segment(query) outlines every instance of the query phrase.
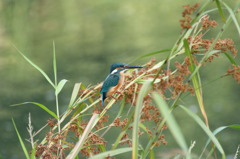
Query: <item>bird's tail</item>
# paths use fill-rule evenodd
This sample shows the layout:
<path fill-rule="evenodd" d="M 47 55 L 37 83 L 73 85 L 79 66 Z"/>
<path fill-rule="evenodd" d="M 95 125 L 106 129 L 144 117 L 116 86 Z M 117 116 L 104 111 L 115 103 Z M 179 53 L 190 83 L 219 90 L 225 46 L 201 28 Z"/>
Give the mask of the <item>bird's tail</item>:
<path fill-rule="evenodd" d="M 102 92 L 102 106 L 104 106 L 104 101 L 106 98 L 106 92 Z"/>

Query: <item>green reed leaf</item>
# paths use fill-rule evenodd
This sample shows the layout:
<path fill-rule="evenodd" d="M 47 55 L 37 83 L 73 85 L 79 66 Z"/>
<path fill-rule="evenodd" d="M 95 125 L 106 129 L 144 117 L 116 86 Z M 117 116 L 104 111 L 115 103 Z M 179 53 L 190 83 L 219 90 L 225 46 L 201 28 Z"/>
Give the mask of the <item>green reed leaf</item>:
<path fill-rule="evenodd" d="M 231 17 L 237 29 L 239 35 L 240 37 L 240 27 L 237 19 L 234 13 L 234 12 L 226 3 L 222 2 L 223 4 L 226 8 L 230 14 Z M 237 7 L 238 9 L 238 7 L 240 4 L 240 3 L 238 3 Z"/>
<path fill-rule="evenodd" d="M 64 79 L 60 81 L 55 90 L 55 95 L 58 95 L 61 91 L 64 86 L 68 80 Z"/>
<path fill-rule="evenodd" d="M 52 86 L 54 89 L 55 87 L 55 85 L 54 84 L 45 72 L 38 66 L 34 63 L 28 58 L 17 48 L 15 47 L 17 46 L 14 46 L 15 48 L 22 57 L 30 64 L 42 74 L 45 78 Z"/>
<path fill-rule="evenodd" d="M 215 136 L 213 132 L 210 131 L 210 130 L 204 123 L 196 114 L 192 112 L 188 109 L 185 107 L 181 105 L 179 107 L 183 109 L 194 121 L 195 119 L 195 121 L 205 132 L 212 141 L 222 155 L 222 158 L 224 159 L 226 158 L 225 153 L 221 145 Z"/>
<path fill-rule="evenodd" d="M 54 40 L 53 43 L 53 69 L 54 73 L 55 85 L 57 85 L 57 70 L 56 57 L 55 44 Z"/>
<path fill-rule="evenodd" d="M 134 113 L 135 113 L 134 116 L 133 126 L 132 139 L 132 149 L 133 147 L 132 155 L 132 159 L 138 159 L 138 153 L 139 141 L 139 137 L 138 133 L 140 120 L 141 112 L 143 104 L 143 99 L 148 91 L 150 90 L 151 86 L 151 82 L 148 81 L 144 83 L 140 91 L 138 96 L 136 105 Z"/>
<path fill-rule="evenodd" d="M 96 125 L 98 120 L 99 114 L 93 114 L 89 122 L 88 123 L 88 124 L 84 130 L 83 134 L 79 137 L 79 141 L 76 144 L 72 150 L 68 155 L 66 158 L 67 159 L 74 159 L 78 154 L 82 148 L 89 134 L 92 130 L 95 125 Z"/>
<path fill-rule="evenodd" d="M 202 89 L 201 89 L 202 87 L 200 81 L 201 81 L 200 76 L 198 71 L 196 74 L 191 77 L 193 78 L 191 78 L 195 92 L 198 102 L 200 109 L 205 121 L 205 122 L 208 127 L 208 120 L 204 105 L 203 100 L 202 93 Z M 186 54 L 190 59 L 190 63 L 191 63 L 189 67 L 190 67 L 190 70 L 192 74 L 193 74 L 194 71 L 196 67 L 195 68 L 195 64 L 194 64 L 192 55 L 190 49 L 187 39 L 184 39 L 184 46 Z M 211 54 L 207 56 L 209 56 L 215 53 L 217 53 L 215 52 L 219 50 L 214 50 L 208 54 Z"/>
<path fill-rule="evenodd" d="M 81 83 L 76 83 L 74 86 L 71 97 L 70 102 L 68 108 L 71 108 L 73 105 L 78 95 L 79 90 L 81 86 Z"/>
<path fill-rule="evenodd" d="M 237 64 L 233 58 L 233 57 L 228 54 L 229 53 L 224 53 L 224 54 L 228 59 L 231 63 L 232 64 L 237 65 Z"/>
<path fill-rule="evenodd" d="M 19 140 L 24 153 L 26 158 L 29 159 L 30 159 L 30 157 L 27 150 L 25 145 L 22 139 L 20 134 L 19 134 L 18 130 L 14 121 L 14 119 L 12 119 L 12 122 L 14 126 L 14 128 L 17 134 Z"/>
<path fill-rule="evenodd" d="M 89 158 L 90 159 L 105 159 L 105 158 L 114 156 L 128 152 L 132 151 L 132 148 L 130 147 L 126 147 L 128 148 L 121 148 L 113 150 L 108 151 L 101 153 L 100 153 Z"/>
<path fill-rule="evenodd" d="M 236 130 L 240 130 L 240 125 L 231 125 L 227 126 L 222 126 L 218 128 L 213 131 L 213 134 L 216 135 L 221 132 L 227 128 L 235 129 Z M 206 146 L 210 143 L 210 139 L 208 139 L 207 143 L 206 141 Z"/>
<path fill-rule="evenodd" d="M 187 158 L 191 158 L 190 157 L 188 154 L 188 147 L 185 140 L 184 136 L 181 131 L 181 130 L 176 121 L 174 117 L 171 112 L 171 111 L 168 107 L 167 103 L 166 102 L 162 97 L 162 96 L 157 93 L 153 93 L 153 98 L 158 108 L 162 114 L 164 118 L 165 120 L 166 118 L 166 122 L 168 126 L 168 127 L 176 141 L 181 148 L 184 152 L 186 155 L 187 153 Z"/>
<path fill-rule="evenodd" d="M 233 125 L 229 125 L 228 127 L 236 130 L 240 130 L 240 125 L 235 124 Z"/>
<path fill-rule="evenodd" d="M 30 158 L 33 159 L 37 158 L 35 157 L 36 153 L 36 146 L 38 145 L 34 145 L 34 148 L 32 149 Z"/>
<path fill-rule="evenodd" d="M 219 0 L 215 0 L 218 10 L 223 21 L 224 22 L 226 22 L 226 19 L 223 12 L 221 5 Z"/>
<path fill-rule="evenodd" d="M 222 126 L 214 130 L 213 133 L 215 136 L 219 133 L 226 129 L 227 128 L 231 128 L 236 130 L 240 130 L 240 125 L 237 125 L 236 123 L 236 125 Z M 201 158 L 205 151 L 210 142 L 210 138 L 209 138 L 206 143 L 202 152 L 199 158 Z"/>
<path fill-rule="evenodd" d="M 57 115 L 52 111 L 42 104 L 35 102 L 23 102 L 25 103 L 21 103 L 12 105 L 10 106 L 16 106 L 28 104 L 33 104 L 38 106 L 48 113 L 49 114 L 55 118 L 58 119 Z"/>
<path fill-rule="evenodd" d="M 153 148 L 150 152 L 150 159 L 155 159 L 154 151 Z"/>

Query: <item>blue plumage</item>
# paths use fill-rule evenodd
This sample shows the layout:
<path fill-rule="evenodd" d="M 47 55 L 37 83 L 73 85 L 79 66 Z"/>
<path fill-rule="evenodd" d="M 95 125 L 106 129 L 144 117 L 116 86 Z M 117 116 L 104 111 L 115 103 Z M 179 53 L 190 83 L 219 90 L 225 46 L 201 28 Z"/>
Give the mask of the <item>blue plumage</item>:
<path fill-rule="evenodd" d="M 102 88 L 100 92 L 102 95 L 102 103 L 104 106 L 104 100 L 106 99 L 107 95 L 107 93 L 110 89 L 118 84 L 120 77 L 120 76 L 119 72 L 115 72 L 117 73 L 110 74 L 108 75 L 103 84 Z"/>
<path fill-rule="evenodd" d="M 111 65 L 110 69 L 110 73 L 113 73 L 111 72 L 118 68 L 123 68 L 123 67 L 128 65 L 124 63 L 123 63 L 115 63 Z"/>
<path fill-rule="evenodd" d="M 102 106 L 104 106 L 104 100 L 109 96 L 110 96 L 118 90 L 118 88 L 120 88 L 123 83 L 124 77 L 123 77 L 124 75 L 120 73 L 126 69 L 135 68 L 143 68 L 140 66 L 132 66 L 122 63 L 114 63 L 116 64 L 112 64 L 110 68 L 110 73 L 106 78 L 104 81 L 100 92 L 102 96 Z"/>

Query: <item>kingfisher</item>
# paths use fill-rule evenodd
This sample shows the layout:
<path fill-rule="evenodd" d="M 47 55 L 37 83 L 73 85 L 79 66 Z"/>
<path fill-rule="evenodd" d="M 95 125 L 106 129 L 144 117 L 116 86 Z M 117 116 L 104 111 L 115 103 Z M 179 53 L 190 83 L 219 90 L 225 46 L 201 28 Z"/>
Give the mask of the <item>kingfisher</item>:
<path fill-rule="evenodd" d="M 124 81 L 124 71 L 127 69 L 144 68 L 140 66 L 130 65 L 128 65 L 124 63 L 115 63 L 111 65 L 110 69 L 110 73 L 106 78 L 104 81 L 100 92 L 102 96 L 101 95 L 102 101 L 102 106 L 104 106 L 104 100 L 108 97 L 112 95 L 112 94 L 117 92 L 119 88 L 123 85 Z"/>

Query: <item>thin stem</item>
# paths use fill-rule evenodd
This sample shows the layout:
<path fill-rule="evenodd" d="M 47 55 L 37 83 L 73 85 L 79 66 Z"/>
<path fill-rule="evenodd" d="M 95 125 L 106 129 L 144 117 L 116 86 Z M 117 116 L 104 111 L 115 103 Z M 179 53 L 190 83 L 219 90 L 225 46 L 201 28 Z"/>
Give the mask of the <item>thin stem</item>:
<path fill-rule="evenodd" d="M 53 40 L 53 65 L 54 77 L 55 81 L 55 85 L 54 89 L 55 87 L 55 91 L 56 107 L 57 114 L 58 120 L 57 118 L 58 122 L 58 135 L 60 135 L 61 129 L 60 120 L 59 109 L 59 105 L 58 96 L 57 89 L 58 85 L 57 80 L 57 68 L 56 59 L 55 44 Z M 60 159 L 62 158 L 62 154 L 60 149 L 58 149 L 57 156 L 59 155 L 60 152 Z M 61 145 L 61 140 L 59 140 L 59 144 Z"/>
<path fill-rule="evenodd" d="M 56 95 L 56 107 L 58 119 L 58 131 L 60 135 L 61 126 L 60 123 L 59 107 L 58 96 L 59 95 Z"/>

